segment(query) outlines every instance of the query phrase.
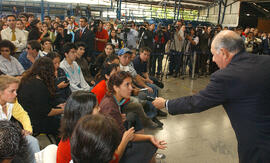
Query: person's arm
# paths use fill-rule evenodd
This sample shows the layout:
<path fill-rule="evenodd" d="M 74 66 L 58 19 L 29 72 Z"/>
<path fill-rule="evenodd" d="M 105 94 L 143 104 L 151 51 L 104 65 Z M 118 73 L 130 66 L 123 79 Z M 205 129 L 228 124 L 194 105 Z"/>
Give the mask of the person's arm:
<path fill-rule="evenodd" d="M 143 79 L 140 75 L 137 74 L 135 78 L 135 80 L 136 84 L 137 84 L 142 87 L 145 88 L 147 88 L 149 92 L 153 92 L 153 89 L 145 84 L 145 83 Z"/>
<path fill-rule="evenodd" d="M 25 130 L 31 133 L 33 132 L 32 129 L 31 122 L 28 114 L 22 107 L 18 102 L 16 99 L 16 103 L 15 101 L 12 112 L 12 116 L 22 124 L 24 130 Z"/>
<path fill-rule="evenodd" d="M 213 75 L 210 80 L 210 82 L 206 88 L 198 93 L 192 96 L 188 96 L 175 99 L 171 100 L 166 100 L 160 97 L 155 100 L 152 102 L 155 107 L 159 109 L 165 108 L 165 104 L 167 103 L 167 108 L 169 113 L 173 115 L 179 114 L 192 113 L 196 113 L 201 112 L 224 103 L 227 99 L 225 91 L 226 91 L 225 84 L 224 85 L 225 79 L 219 79 L 217 78 Z"/>
<path fill-rule="evenodd" d="M 79 73 L 78 71 L 79 74 L 81 83 L 80 83 L 82 88 L 87 91 L 90 91 L 91 88 L 85 80 L 85 79 L 81 70 L 79 66 L 77 64 L 76 68 L 77 66 Z"/>
<path fill-rule="evenodd" d="M 135 131 L 133 127 L 128 130 L 124 132 L 122 139 L 118 147 L 115 152 L 118 155 L 119 159 L 121 158 L 125 150 L 128 143 L 134 139 L 134 133 Z"/>
<path fill-rule="evenodd" d="M 134 134 L 134 138 L 133 141 L 149 141 L 158 148 L 160 149 L 164 149 L 166 148 L 166 144 L 168 144 L 164 141 L 157 140 L 153 135 L 148 135 L 138 134 Z"/>
<path fill-rule="evenodd" d="M 53 116 L 61 114 L 64 112 L 64 108 L 58 109 L 52 108 L 50 112 L 49 111 L 48 116 Z"/>
<path fill-rule="evenodd" d="M 21 75 L 23 75 L 21 74 L 25 71 L 23 67 L 20 62 L 16 59 L 16 66 L 20 76 Z"/>
<path fill-rule="evenodd" d="M 153 82 L 149 77 L 149 73 L 148 72 L 144 72 L 143 75 L 145 78 L 145 82 L 153 84 Z"/>
<path fill-rule="evenodd" d="M 20 36 L 20 40 L 19 43 L 17 47 L 19 51 L 21 51 L 25 49 L 27 44 L 27 38 L 23 31 L 22 31 L 18 34 L 22 35 Z"/>

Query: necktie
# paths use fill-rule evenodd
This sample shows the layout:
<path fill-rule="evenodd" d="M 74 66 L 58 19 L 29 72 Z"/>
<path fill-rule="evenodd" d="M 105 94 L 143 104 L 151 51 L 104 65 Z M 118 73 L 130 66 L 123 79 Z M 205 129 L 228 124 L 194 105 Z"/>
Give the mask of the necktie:
<path fill-rule="evenodd" d="M 11 41 L 16 41 L 15 29 L 13 30 L 12 31 L 12 36 Z"/>
<path fill-rule="evenodd" d="M 80 38 L 82 35 L 82 30 L 80 30 Z"/>

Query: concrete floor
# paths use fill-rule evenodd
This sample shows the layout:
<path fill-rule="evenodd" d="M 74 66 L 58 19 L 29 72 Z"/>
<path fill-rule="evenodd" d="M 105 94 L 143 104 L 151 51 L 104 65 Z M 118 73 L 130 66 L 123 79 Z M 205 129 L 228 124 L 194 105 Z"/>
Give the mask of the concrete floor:
<path fill-rule="evenodd" d="M 165 118 L 161 118 L 161 120 L 164 124 L 163 130 L 146 130 L 146 133 L 153 134 L 159 139 L 165 140 L 168 144 L 166 150 L 159 150 L 158 152 L 165 154 L 166 158 L 162 160 L 157 160 L 158 163 L 238 163 L 237 150 L 237 143 L 235 135 L 228 118 L 222 106 L 216 107 L 201 113 L 180 115 L 174 116 L 169 115 Z M 164 79 L 165 87 L 161 91 L 160 96 L 170 99 L 194 94 L 205 87 L 209 81 L 209 77 L 199 78 L 195 80 L 175 78 L 170 77 L 169 79 Z M 38 137 L 42 148 L 50 143 L 44 135 Z"/>
<path fill-rule="evenodd" d="M 158 138 L 164 140 L 168 143 L 166 150 L 159 150 L 158 152 L 166 154 L 166 159 L 157 161 L 161 163 L 238 163 L 237 143 L 235 135 L 228 118 L 222 106 L 219 106 L 200 113 L 186 114 L 174 116 L 168 115 L 168 117 L 160 120 L 165 124 L 162 130 L 146 131 L 148 133 L 153 134 Z M 165 87 L 161 91 L 160 97 L 161 96 L 168 99 L 191 95 L 205 88 L 205 87 L 209 81 L 209 77 L 199 78 L 195 80 L 191 80 L 187 78 L 185 80 L 170 77 L 169 79 L 164 79 Z"/>

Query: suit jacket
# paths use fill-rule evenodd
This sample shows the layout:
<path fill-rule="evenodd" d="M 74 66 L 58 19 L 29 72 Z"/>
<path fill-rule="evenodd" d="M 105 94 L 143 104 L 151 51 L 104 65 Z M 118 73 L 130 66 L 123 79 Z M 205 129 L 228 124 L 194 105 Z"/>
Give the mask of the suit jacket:
<path fill-rule="evenodd" d="M 262 41 L 262 45 L 263 53 L 265 54 L 269 54 L 270 56 L 270 52 L 269 41 L 270 40 L 268 37 L 267 39 L 263 39 Z"/>
<path fill-rule="evenodd" d="M 240 53 L 236 54 L 226 68 L 217 71 L 210 77 L 210 82 L 206 88 L 195 95 L 180 98 L 168 101 L 167 107 L 170 114 L 195 113 L 200 112 L 219 105 L 222 105 L 227 113 L 230 120 L 238 141 L 238 149 L 239 161 L 242 163 L 247 163 L 252 161 L 257 162 L 262 162 L 262 160 L 270 160 L 270 83 L 270 56 L 260 56 L 243 52 Z"/>
<path fill-rule="evenodd" d="M 75 33 L 75 43 L 78 42 L 83 42 L 87 45 L 86 46 L 84 57 L 90 57 L 92 56 L 92 52 L 94 51 L 95 36 L 94 32 L 91 31 L 87 28 L 86 27 L 82 34 L 80 38 L 80 29 L 78 29 Z"/>

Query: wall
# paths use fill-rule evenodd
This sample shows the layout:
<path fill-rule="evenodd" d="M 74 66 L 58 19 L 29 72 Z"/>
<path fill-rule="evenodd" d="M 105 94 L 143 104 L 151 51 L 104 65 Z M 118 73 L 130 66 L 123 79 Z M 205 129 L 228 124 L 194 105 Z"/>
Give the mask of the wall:
<path fill-rule="evenodd" d="M 227 5 L 228 5 L 225 12 L 224 20 L 222 24 L 223 26 L 234 27 L 238 26 L 239 21 L 240 5 L 240 1 L 233 3 L 236 0 L 227 0 Z M 209 14 L 207 18 L 208 8 L 201 10 L 200 11 L 200 19 L 198 20 L 207 21 L 216 24 L 218 24 L 219 6 L 217 3 L 215 6 L 209 7 Z M 224 7 L 222 3 L 220 18 L 220 22 L 222 21 L 222 17 L 224 12 Z"/>
<path fill-rule="evenodd" d="M 270 20 L 268 19 L 259 18 L 258 21 L 258 27 L 257 28 L 261 31 L 267 32 L 270 33 Z"/>

